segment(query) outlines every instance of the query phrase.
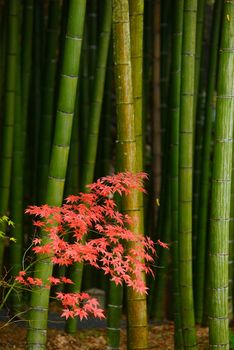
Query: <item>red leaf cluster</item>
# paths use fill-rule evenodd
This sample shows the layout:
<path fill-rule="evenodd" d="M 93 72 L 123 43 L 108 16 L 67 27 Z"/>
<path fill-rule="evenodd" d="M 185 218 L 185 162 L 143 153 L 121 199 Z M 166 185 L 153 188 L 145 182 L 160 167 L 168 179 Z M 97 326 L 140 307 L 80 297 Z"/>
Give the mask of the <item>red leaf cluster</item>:
<path fill-rule="evenodd" d="M 118 284 L 124 283 L 139 292 L 146 293 L 147 289 L 144 280 L 144 273 L 152 273 L 150 265 L 154 260 L 155 252 L 154 243 L 147 237 L 131 232 L 129 228 L 130 217 L 118 211 L 114 198 L 115 194 L 124 195 L 129 195 L 132 190 L 144 191 L 143 186 L 143 181 L 147 176 L 143 173 L 134 174 L 126 172 L 101 178 L 94 183 L 88 186 L 90 192 L 69 196 L 61 207 L 51 207 L 46 204 L 41 206 L 30 206 L 25 212 L 38 218 L 33 224 L 47 233 L 46 239 L 35 238 L 33 250 L 37 254 L 45 254 L 49 256 L 54 264 L 65 265 L 70 265 L 76 262 L 84 262 L 104 271 L 111 276 L 111 280 Z M 96 317 L 103 317 L 103 312 L 98 307 L 97 301 L 82 293 L 60 293 L 56 296 L 61 300 L 64 307 L 62 316 L 67 317 L 78 316 L 82 319 L 92 313 Z M 42 284 L 21 272 L 17 279 L 20 283 L 29 284 Z M 50 277 L 49 281 L 43 281 L 44 283 L 73 283 L 63 276 L 61 279 Z M 93 232 L 97 233 L 94 239 Z"/>

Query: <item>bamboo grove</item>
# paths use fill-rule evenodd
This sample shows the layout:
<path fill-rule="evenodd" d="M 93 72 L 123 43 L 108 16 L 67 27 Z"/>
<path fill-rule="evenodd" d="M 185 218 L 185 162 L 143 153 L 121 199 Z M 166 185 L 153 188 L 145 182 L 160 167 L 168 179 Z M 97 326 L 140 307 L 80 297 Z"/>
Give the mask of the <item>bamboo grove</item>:
<path fill-rule="evenodd" d="M 30 265 L 33 256 L 25 257 L 34 236 L 34 230 L 24 211 L 29 204 L 61 206 L 67 195 L 88 191 L 86 186 L 102 176 L 123 171 L 148 173 L 149 180 L 146 184 L 147 196 L 134 192 L 128 197 L 123 197 L 118 204 L 122 212 L 133 218 L 132 231 L 169 244 L 169 251 L 157 245 L 157 259 L 154 263 L 155 278 L 145 278 L 149 295 L 143 295 L 130 288 L 117 286 L 94 269 L 82 264 L 76 264 L 69 269 L 57 268 L 54 274 L 72 276 L 76 282 L 69 290 L 73 292 L 95 288 L 106 292 L 107 340 L 108 349 L 119 349 L 122 314 L 127 314 L 128 350 L 149 349 L 148 324 L 149 319 L 162 323 L 169 320 L 174 322 L 174 346 L 176 350 L 199 349 L 196 334 L 196 324 L 209 327 L 209 349 L 229 349 L 229 326 L 234 318 L 233 286 L 234 268 L 234 169 L 233 144 L 234 90 L 234 0 L 0 0 L 0 6 L 0 201 L 0 217 L 7 216 L 14 222 L 14 229 L 2 224 L 1 231 L 7 231 L 7 237 L 0 237 L 0 265 L 2 280 L 1 307 L 8 307 L 13 315 L 23 311 L 28 324 L 27 349 L 46 349 L 48 312 L 57 288 L 36 287 L 29 292 L 14 287 L 14 280 L 24 264 L 34 270 L 34 277 L 46 280 L 52 274 L 53 265 L 47 255 Z M 66 332 L 73 334 L 78 331 L 76 318 L 66 320 Z M 43 230 L 40 236 L 45 244 L 49 239 Z"/>

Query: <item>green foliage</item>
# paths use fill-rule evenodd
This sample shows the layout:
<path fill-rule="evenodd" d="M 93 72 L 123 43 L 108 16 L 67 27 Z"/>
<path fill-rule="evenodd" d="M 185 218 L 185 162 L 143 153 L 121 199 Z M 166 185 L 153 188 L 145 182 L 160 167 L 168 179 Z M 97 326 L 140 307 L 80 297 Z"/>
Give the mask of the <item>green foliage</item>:
<path fill-rule="evenodd" d="M 230 329 L 229 330 L 229 342 L 230 350 L 233 350 L 234 348 L 234 331 Z"/>
<path fill-rule="evenodd" d="M 7 225 L 8 226 L 14 227 L 14 222 L 7 217 L 8 216 L 2 215 L 4 216 L 0 217 L 0 238 L 6 238 L 7 236 L 5 230 Z M 9 237 L 10 242 L 11 241 L 15 241 L 16 240 L 12 237 Z"/>

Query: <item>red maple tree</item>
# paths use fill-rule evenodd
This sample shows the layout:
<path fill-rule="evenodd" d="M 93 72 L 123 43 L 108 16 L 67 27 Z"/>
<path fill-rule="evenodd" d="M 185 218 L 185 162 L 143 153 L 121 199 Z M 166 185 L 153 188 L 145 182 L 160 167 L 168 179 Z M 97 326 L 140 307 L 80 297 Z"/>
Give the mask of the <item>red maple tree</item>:
<path fill-rule="evenodd" d="M 67 266 L 79 262 L 84 262 L 104 271 L 104 274 L 110 274 L 111 280 L 118 284 L 124 283 L 139 292 L 146 293 L 147 289 L 142 273 L 153 273 L 150 266 L 154 259 L 156 253 L 153 241 L 147 237 L 131 232 L 129 228 L 131 221 L 129 216 L 118 211 L 114 198 L 115 194 L 124 195 L 129 195 L 133 189 L 144 192 L 143 185 L 143 180 L 148 176 L 144 173 L 133 174 L 129 172 L 126 172 L 104 177 L 89 186 L 89 193 L 81 193 L 67 197 L 62 207 L 52 207 L 46 204 L 41 206 L 30 206 L 25 212 L 38 218 L 34 221 L 34 226 L 39 228 L 46 232 L 49 239 L 44 242 L 38 237 L 33 240 L 34 245 L 33 250 L 37 255 L 48 254 L 54 264 Z M 60 293 L 56 297 L 61 301 L 64 308 L 62 314 L 65 318 L 77 316 L 81 319 L 91 314 L 100 318 L 104 317 L 103 311 L 99 307 L 97 300 L 92 298 L 86 293 Z M 41 285 L 45 282 L 27 275 L 25 271 L 21 271 L 16 278 L 17 281 L 26 285 Z M 51 284 L 66 283 L 74 283 L 69 279 L 65 277 L 56 278 L 51 276 L 46 283 L 49 289 Z M 92 232 L 96 233 L 96 238 L 90 237 Z M 160 242 L 161 245 L 166 245 Z"/>

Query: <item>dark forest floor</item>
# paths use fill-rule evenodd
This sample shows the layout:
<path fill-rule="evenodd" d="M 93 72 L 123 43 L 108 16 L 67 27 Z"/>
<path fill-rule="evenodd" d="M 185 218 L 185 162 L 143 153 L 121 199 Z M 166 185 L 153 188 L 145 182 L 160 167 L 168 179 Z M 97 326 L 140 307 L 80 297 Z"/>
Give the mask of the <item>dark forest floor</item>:
<path fill-rule="evenodd" d="M 49 329 L 48 334 L 47 350 L 102 350 L 106 349 L 106 333 L 105 329 L 84 329 L 78 330 L 77 334 L 73 336 L 67 334 L 61 330 L 57 329 Z M 25 327 L 18 327 L 16 323 L 9 323 L 7 326 L 5 322 L 0 322 L 0 349 L 8 350 L 13 349 L 21 350 L 26 349 L 26 331 Z M 149 349 L 156 349 L 169 350 L 173 349 L 173 324 L 164 324 L 166 325 L 154 326 L 149 326 Z M 208 349 L 208 332 L 206 328 L 197 328 L 197 332 L 199 348 L 203 350 Z M 126 350 L 126 330 L 121 330 L 121 350 Z"/>

